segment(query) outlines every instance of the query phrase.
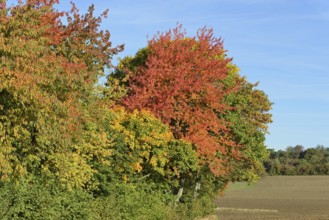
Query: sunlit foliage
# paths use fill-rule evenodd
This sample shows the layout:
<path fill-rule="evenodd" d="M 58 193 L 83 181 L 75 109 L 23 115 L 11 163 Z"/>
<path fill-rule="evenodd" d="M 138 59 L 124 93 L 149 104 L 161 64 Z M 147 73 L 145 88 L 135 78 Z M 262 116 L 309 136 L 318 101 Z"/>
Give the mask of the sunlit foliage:
<path fill-rule="evenodd" d="M 237 68 L 227 56 L 221 39 L 214 36 L 211 29 L 201 28 L 195 37 L 188 37 L 181 27 L 157 35 L 133 57 L 125 57 L 115 69 L 111 63 L 113 56 L 123 50 L 123 46 L 112 47 L 109 32 L 99 28 L 103 18 L 107 17 L 107 10 L 98 17 L 94 15 L 94 7 L 90 6 L 86 14 L 81 15 L 73 3 L 70 11 L 57 11 L 58 0 L 34 0 L 20 1 L 9 7 L 4 0 L 0 1 L 0 219 L 178 219 L 191 218 L 209 213 L 213 207 L 212 201 L 219 191 L 223 190 L 229 181 L 244 180 L 252 181 L 262 173 L 261 162 L 267 155 L 264 143 L 267 126 L 271 121 L 271 105 L 265 93 L 239 75 Z M 99 78 L 105 76 L 107 70 L 115 70 L 108 77 L 105 86 L 98 84 Z"/>

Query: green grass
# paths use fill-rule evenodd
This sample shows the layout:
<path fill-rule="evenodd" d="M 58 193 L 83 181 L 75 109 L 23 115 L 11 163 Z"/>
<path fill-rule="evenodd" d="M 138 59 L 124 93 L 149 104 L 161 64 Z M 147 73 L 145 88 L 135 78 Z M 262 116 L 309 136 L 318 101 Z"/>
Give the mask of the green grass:
<path fill-rule="evenodd" d="M 253 187 L 255 184 L 256 183 L 240 182 L 237 182 L 229 184 L 229 189 L 228 187 L 227 192 L 229 192 L 239 190 Z"/>

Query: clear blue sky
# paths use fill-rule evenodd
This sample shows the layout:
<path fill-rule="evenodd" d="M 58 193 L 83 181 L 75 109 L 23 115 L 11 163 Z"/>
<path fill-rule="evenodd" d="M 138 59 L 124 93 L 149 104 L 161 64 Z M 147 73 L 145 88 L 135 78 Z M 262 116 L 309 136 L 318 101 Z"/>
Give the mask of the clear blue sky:
<path fill-rule="evenodd" d="M 241 75 L 245 75 L 250 82 L 260 82 L 259 88 L 265 91 L 274 104 L 272 112 L 274 121 L 270 126 L 270 133 L 267 137 L 266 145 L 270 148 L 283 149 L 289 146 L 301 144 L 306 147 L 313 147 L 319 144 L 329 146 L 329 0 L 184 0 L 140 0 L 136 1 L 120 0 L 88 0 L 76 1 L 76 5 L 83 13 L 90 4 L 94 3 L 98 13 L 108 8 L 110 10 L 109 17 L 103 23 L 102 28 L 110 30 L 113 44 L 115 45 L 124 43 L 126 49 L 120 56 L 132 54 L 146 45 L 147 35 L 151 37 L 158 31 L 165 31 L 176 26 L 177 22 L 182 23 L 190 35 L 194 35 L 197 29 L 204 26 L 212 27 L 217 37 L 222 37 L 229 56 L 233 57 L 234 61 L 241 69 Z M 62 1 L 60 8 L 69 8 L 68 1 Z"/>

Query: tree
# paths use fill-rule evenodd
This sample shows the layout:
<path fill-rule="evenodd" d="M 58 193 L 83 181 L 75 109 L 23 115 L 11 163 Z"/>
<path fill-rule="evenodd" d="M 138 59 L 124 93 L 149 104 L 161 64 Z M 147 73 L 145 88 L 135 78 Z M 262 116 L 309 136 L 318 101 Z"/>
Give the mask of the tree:
<path fill-rule="evenodd" d="M 193 174 L 198 168 L 198 160 L 196 153 L 193 149 L 191 144 L 185 141 L 175 139 L 167 126 L 149 112 L 144 110 L 140 111 L 136 110 L 130 113 L 121 108 L 109 109 L 107 120 L 107 135 L 109 140 L 111 140 L 111 155 L 110 164 L 101 164 L 100 172 L 97 176 L 99 180 L 106 179 L 110 181 L 100 181 L 101 193 L 106 193 L 106 185 L 112 184 L 111 180 L 120 180 L 126 183 L 134 183 L 144 181 L 157 185 L 158 188 L 171 192 L 176 190 L 179 185 L 179 178 Z"/>
<path fill-rule="evenodd" d="M 237 86 L 237 88 L 226 96 L 225 103 L 231 107 L 225 114 L 218 115 L 228 121 L 233 134 L 233 140 L 240 145 L 239 152 L 240 150 L 242 156 L 240 160 L 233 161 L 235 176 L 238 180 L 247 180 L 251 181 L 255 180 L 264 174 L 263 161 L 269 156 L 265 145 L 265 136 L 268 132 L 268 124 L 272 122 L 270 111 L 272 104 L 266 94 L 261 90 L 257 89 L 258 83 L 254 84 L 247 81 L 246 78 L 239 75 L 239 70 L 236 65 L 231 63 L 228 65 L 229 75 L 224 81 L 227 87 Z"/>
<path fill-rule="evenodd" d="M 127 83 L 122 83 L 128 86 L 128 95 L 120 102 L 129 109 L 148 109 L 165 123 L 169 125 L 176 139 L 182 138 L 193 143 L 201 160 L 205 164 L 217 175 L 229 173 L 230 166 L 227 162 L 227 155 L 238 157 L 238 147 L 232 139 L 227 122 L 221 118 L 217 117 L 217 113 L 222 113 L 229 108 L 224 102 L 224 97 L 231 90 L 224 90 L 223 81 L 227 76 L 227 65 L 230 61 L 226 56 L 221 40 L 214 37 L 211 29 L 201 29 L 196 37 L 188 38 L 179 26 L 176 29 L 160 34 L 149 41 L 148 47 L 139 51 L 135 57 L 123 59 L 118 73 L 113 75 L 118 79 L 123 79 L 122 74 L 127 76 L 125 70 L 129 69 Z"/>
<path fill-rule="evenodd" d="M 24 2 L 20 1 L 14 6 L 6 8 L 6 1 L 2 1 L 0 16 L 0 139 L 1 146 L 0 153 L 0 179 L 8 179 L 23 176 L 29 173 L 53 175 L 69 186 L 76 186 L 80 187 L 90 180 L 94 172 L 88 161 L 90 151 L 85 141 L 79 138 L 81 133 L 85 133 L 85 122 L 92 118 L 91 113 L 86 114 L 88 106 L 96 105 L 95 100 L 95 84 L 100 76 L 104 75 L 104 68 L 111 66 L 110 60 L 122 47 L 112 48 L 108 32 L 98 30 L 102 17 L 94 17 L 94 9 L 92 5 L 85 15 L 80 15 L 73 4 L 71 12 L 58 12 L 54 7 L 58 0 L 30 0 Z M 67 18 L 67 22 L 63 23 L 65 17 Z M 106 16 L 106 12 L 102 16 Z"/>
<path fill-rule="evenodd" d="M 262 160 L 266 158 L 267 152 L 264 143 L 267 130 L 267 123 L 271 123 L 271 116 L 268 112 L 271 108 L 271 104 L 266 95 L 263 91 L 256 89 L 257 84 L 251 84 L 238 74 L 239 70 L 226 55 L 221 39 L 215 38 L 211 29 L 202 28 L 194 38 L 187 37 L 180 26 L 175 29 L 156 36 L 149 42 L 147 47 L 138 51 L 134 57 L 127 57 L 121 60 L 117 70 L 109 76 L 107 86 L 113 90 L 120 91 L 123 98 L 119 103 L 131 110 L 144 108 L 151 111 L 165 123 L 169 125 L 176 138 L 182 138 L 193 143 L 202 163 L 208 166 L 213 174 L 224 176 L 230 173 L 230 180 L 234 176 L 233 169 L 236 177 L 252 178 L 253 173 L 262 173 Z"/>
<path fill-rule="evenodd" d="M 308 148 L 304 150 L 304 147 L 301 145 L 297 145 L 294 147 L 287 147 L 286 150 L 278 150 L 277 152 L 271 149 L 270 155 L 269 159 L 264 162 L 265 167 L 267 172 L 271 175 L 324 175 L 328 174 L 329 148 L 325 148 L 324 146 L 318 146 L 315 148 Z M 275 155 L 275 157 L 272 156 Z"/>
<path fill-rule="evenodd" d="M 213 195 L 219 189 L 223 189 L 229 180 L 237 180 L 240 175 L 250 176 L 248 172 L 256 172 L 258 159 L 262 158 L 263 136 L 266 129 L 268 105 L 265 95 L 238 75 L 226 54 L 221 39 L 214 37 L 211 29 L 202 28 L 194 38 L 187 37 L 180 27 L 155 37 L 136 56 L 123 59 L 115 73 L 108 77 L 107 88 L 97 85 L 98 80 L 111 65 L 111 58 L 123 49 L 121 45 L 112 49 L 109 31 L 100 31 L 99 26 L 106 13 L 95 18 L 93 5 L 85 15 L 80 15 L 73 3 L 71 11 L 59 11 L 54 8 L 59 0 L 18 0 L 16 5 L 7 8 L 6 1 L 0 0 L 0 195 L 4 198 L 0 205 L 4 218 L 91 218 L 100 219 L 113 217 L 113 208 L 122 218 L 159 219 L 168 217 L 168 210 L 177 207 L 192 213 L 192 208 L 199 205 L 198 213 L 206 213 Z M 42 205 L 45 201 L 48 205 L 45 210 Z M 139 213 L 132 212 L 134 207 Z M 146 209 L 150 206 L 156 210 Z M 263 105 L 257 104 L 264 101 Z"/>

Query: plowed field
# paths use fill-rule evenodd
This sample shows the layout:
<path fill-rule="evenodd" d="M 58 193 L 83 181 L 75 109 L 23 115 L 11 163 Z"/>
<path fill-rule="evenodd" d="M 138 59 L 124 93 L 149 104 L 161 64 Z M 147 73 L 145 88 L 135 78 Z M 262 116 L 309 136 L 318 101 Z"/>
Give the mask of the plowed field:
<path fill-rule="evenodd" d="M 216 203 L 218 207 L 217 213 L 220 220 L 234 220 L 243 219 L 264 220 L 268 219 L 305 220 L 329 220 L 329 176 L 267 176 L 256 184 L 250 185 L 243 183 L 236 183 L 231 185 L 223 197 L 218 199 Z"/>

